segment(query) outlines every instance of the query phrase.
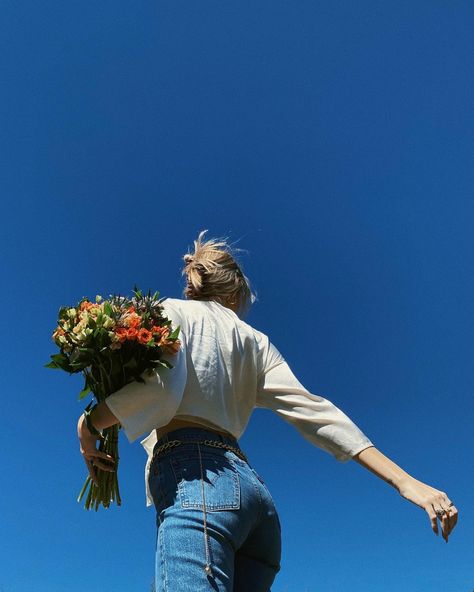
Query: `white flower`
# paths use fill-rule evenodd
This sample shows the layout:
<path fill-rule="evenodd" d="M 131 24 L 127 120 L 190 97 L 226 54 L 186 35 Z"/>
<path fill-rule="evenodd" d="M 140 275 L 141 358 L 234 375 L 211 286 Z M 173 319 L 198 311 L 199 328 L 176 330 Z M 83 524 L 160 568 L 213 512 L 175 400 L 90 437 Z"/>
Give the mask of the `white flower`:
<path fill-rule="evenodd" d="M 106 315 L 104 315 L 102 324 L 104 328 L 108 329 L 114 326 L 114 320 L 110 317 Z"/>
<path fill-rule="evenodd" d="M 79 333 L 79 337 L 81 338 L 85 341 L 89 335 L 91 335 L 93 332 L 94 331 L 90 328 L 86 327 Z"/>

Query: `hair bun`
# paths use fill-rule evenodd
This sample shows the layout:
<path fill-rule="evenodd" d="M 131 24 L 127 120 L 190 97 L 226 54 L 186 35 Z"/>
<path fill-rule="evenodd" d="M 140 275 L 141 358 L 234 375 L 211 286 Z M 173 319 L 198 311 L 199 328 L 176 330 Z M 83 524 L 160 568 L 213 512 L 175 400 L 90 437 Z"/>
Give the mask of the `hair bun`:
<path fill-rule="evenodd" d="M 183 292 L 186 298 L 198 300 L 214 300 L 225 306 L 231 305 L 241 313 L 247 310 L 252 301 L 252 293 L 249 284 L 233 254 L 234 250 L 228 243 L 226 239 L 215 239 L 203 240 L 207 230 L 200 232 L 198 237 L 194 242 L 194 251 L 183 255 L 184 267 L 182 272 L 186 279 L 186 287 Z"/>

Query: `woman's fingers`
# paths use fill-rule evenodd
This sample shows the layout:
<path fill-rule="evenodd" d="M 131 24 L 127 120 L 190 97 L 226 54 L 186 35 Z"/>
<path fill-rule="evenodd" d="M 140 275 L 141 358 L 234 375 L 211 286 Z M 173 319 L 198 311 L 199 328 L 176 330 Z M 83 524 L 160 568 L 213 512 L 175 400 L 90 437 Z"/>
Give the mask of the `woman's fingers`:
<path fill-rule="evenodd" d="M 91 479 L 96 486 L 98 485 L 98 480 L 94 468 L 92 461 L 91 461 L 84 457 L 85 462 L 89 472 Z"/>
<path fill-rule="evenodd" d="M 439 532 L 438 519 L 440 520 L 443 538 L 448 542 L 448 538 L 457 523 L 458 517 L 458 511 L 445 492 L 436 489 L 413 478 L 409 478 L 401 483 L 399 489 L 399 493 L 405 498 L 424 509 L 428 514 L 433 532 L 438 536 Z"/>
<path fill-rule="evenodd" d="M 104 462 L 95 458 L 93 461 L 94 466 L 103 470 L 110 472 L 114 472 L 116 470 L 111 465 Z"/>
<path fill-rule="evenodd" d="M 457 522 L 458 512 L 454 505 L 446 508 L 447 512 L 447 521 L 448 535 L 451 533 L 455 526 Z"/>
<path fill-rule="evenodd" d="M 453 530 L 457 522 L 458 516 L 458 510 L 445 494 L 442 505 L 446 510 L 448 515 L 449 531 L 450 532 Z"/>
<path fill-rule="evenodd" d="M 80 451 L 83 456 L 85 462 L 92 482 L 97 486 L 99 485 L 99 480 L 98 471 L 101 470 L 111 472 L 115 472 L 115 459 L 110 455 L 96 448 L 98 439 L 87 430 L 87 426 L 83 429 L 85 425 L 83 414 L 79 419 L 78 424 L 78 433 L 80 444 Z"/>
<path fill-rule="evenodd" d="M 437 536 L 439 533 L 438 527 L 437 516 L 433 506 L 431 506 L 426 510 L 429 516 L 431 524 L 432 529 Z"/>
<path fill-rule="evenodd" d="M 448 542 L 448 538 L 455 526 L 457 522 L 458 512 L 454 505 L 449 506 L 449 503 L 443 502 L 440 507 L 435 509 L 435 507 L 433 504 L 432 507 L 433 511 L 437 517 L 440 521 L 442 529 L 442 535 L 445 541 Z M 429 512 L 431 521 L 433 527 L 433 522 L 432 513 Z"/>
<path fill-rule="evenodd" d="M 95 484 L 97 484 L 97 475 L 96 470 L 99 469 L 110 472 L 114 472 L 115 468 L 114 463 L 115 463 L 115 459 L 109 455 L 100 451 L 96 450 L 89 452 L 84 452 L 82 453 L 91 477 Z"/>
<path fill-rule="evenodd" d="M 103 461 L 105 460 L 101 460 L 101 457 L 94 455 L 93 456 L 89 455 L 88 459 L 93 465 L 95 467 L 111 472 L 115 471 L 115 468 L 108 462 Z"/>
<path fill-rule="evenodd" d="M 112 456 L 107 454 L 107 453 L 97 450 L 94 453 L 95 456 L 103 458 L 109 461 L 114 463 L 115 461 L 115 460 Z"/>
<path fill-rule="evenodd" d="M 453 529 L 456 525 L 458 520 L 458 511 L 456 507 L 454 506 L 453 505 L 450 509 L 451 512 L 453 512 L 454 520 L 453 525 Z"/>
<path fill-rule="evenodd" d="M 447 513 L 444 513 L 440 518 L 440 520 L 442 528 L 442 535 L 445 541 L 448 542 L 448 537 L 450 532 L 449 523 L 449 517 Z"/>

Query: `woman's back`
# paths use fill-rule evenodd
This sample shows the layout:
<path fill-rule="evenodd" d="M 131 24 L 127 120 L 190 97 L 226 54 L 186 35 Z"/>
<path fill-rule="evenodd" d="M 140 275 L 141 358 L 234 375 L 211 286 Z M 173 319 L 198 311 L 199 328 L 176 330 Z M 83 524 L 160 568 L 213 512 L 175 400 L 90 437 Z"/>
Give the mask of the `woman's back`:
<path fill-rule="evenodd" d="M 210 427 L 217 427 L 239 438 L 244 430 L 256 403 L 258 375 L 261 370 L 260 345 L 261 341 L 259 332 L 243 321 L 231 310 L 212 300 L 207 301 L 168 299 L 163 302 L 165 314 L 172 320 L 174 326 L 180 325 L 182 346 L 178 355 L 183 359 L 170 358 L 171 363 L 177 363 L 176 372 L 182 374 L 182 381 L 178 381 L 182 392 L 175 414 L 175 419 L 186 419 Z"/>

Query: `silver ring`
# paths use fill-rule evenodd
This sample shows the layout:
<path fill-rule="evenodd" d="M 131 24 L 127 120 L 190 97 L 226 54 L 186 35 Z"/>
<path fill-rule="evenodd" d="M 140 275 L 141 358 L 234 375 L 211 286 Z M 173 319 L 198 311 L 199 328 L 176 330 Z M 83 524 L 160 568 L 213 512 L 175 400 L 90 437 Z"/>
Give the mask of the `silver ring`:
<path fill-rule="evenodd" d="M 446 514 L 446 510 L 442 509 L 441 510 L 437 510 L 435 511 L 437 516 L 439 517 L 437 518 L 441 518 L 444 515 Z"/>

